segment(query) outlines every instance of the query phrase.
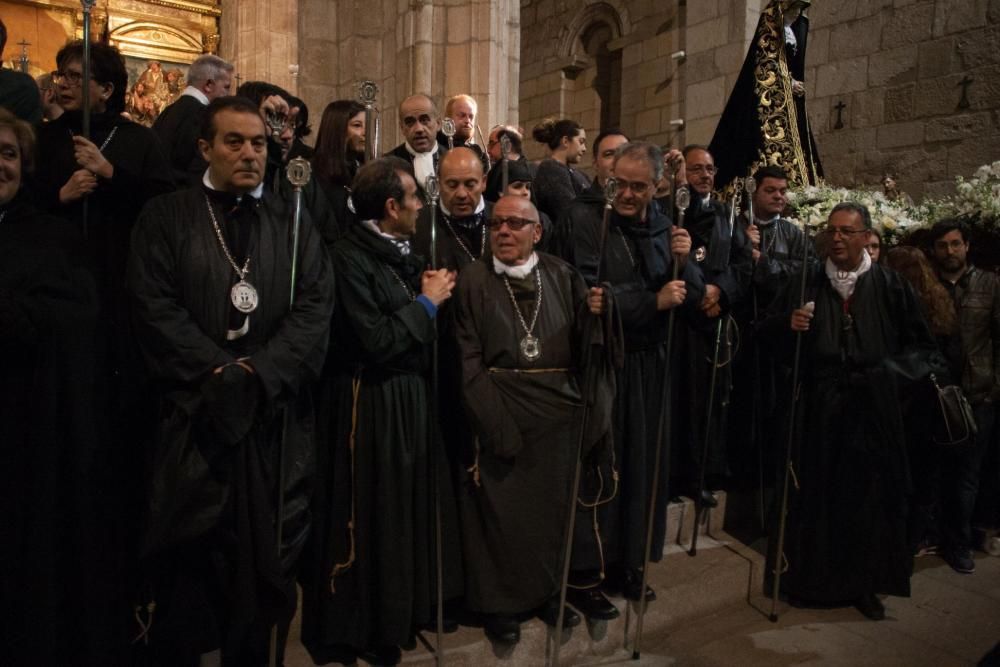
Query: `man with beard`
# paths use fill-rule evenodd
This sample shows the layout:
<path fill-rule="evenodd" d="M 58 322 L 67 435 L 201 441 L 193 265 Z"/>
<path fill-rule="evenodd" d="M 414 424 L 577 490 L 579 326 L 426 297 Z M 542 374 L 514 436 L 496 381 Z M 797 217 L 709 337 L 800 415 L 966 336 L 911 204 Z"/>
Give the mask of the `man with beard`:
<path fill-rule="evenodd" d="M 438 110 L 434 102 L 429 96 L 422 94 L 415 94 L 403 100 L 399 107 L 399 116 L 400 128 L 405 138 L 404 143 L 392 150 L 389 154 L 408 161 L 413 165 L 416 181 L 422 192 L 428 177 L 436 174 L 441 157 L 447 150 L 447 144 L 439 143 L 438 132 L 440 128 L 440 119 Z"/>
<path fill-rule="evenodd" d="M 456 333 L 462 360 L 463 400 L 475 433 L 467 492 L 460 495 L 467 580 L 465 597 L 471 610 L 483 614 L 487 637 L 503 644 L 519 640 L 519 615 L 535 610 L 548 625 L 555 626 L 559 612 L 559 594 L 568 517 L 576 506 L 571 494 L 579 429 L 584 428 L 584 454 L 600 444 L 610 433 L 610 411 L 614 369 L 602 362 L 608 328 L 591 316 L 604 312 L 603 289 L 587 287 L 577 272 L 560 259 L 533 251 L 542 234 L 538 213 L 526 197 L 501 197 L 490 218 L 491 260 L 469 264 L 460 277 Z M 567 609 L 564 628 L 579 624 L 579 616 Z M 589 419 L 582 425 L 584 401 L 589 404 Z M 586 374 L 587 361 L 603 371 Z M 590 383 L 580 387 L 585 373 Z"/>
<path fill-rule="evenodd" d="M 685 311 L 696 311 L 705 294 L 700 270 L 688 257 L 692 240 L 686 230 L 678 227 L 651 201 L 662 175 L 664 162 L 661 150 L 648 142 L 631 142 L 618 146 L 611 169 L 619 185 L 601 255 L 601 219 L 584 215 L 575 221 L 573 232 L 575 262 L 589 285 L 608 283 L 622 321 L 625 343 L 624 367 L 618 374 L 614 408 L 615 464 L 621 473 L 618 492 L 612 501 L 603 505 L 599 517 L 606 558 L 605 592 L 638 601 L 643 593 L 641 584 L 646 545 L 646 527 L 653 485 L 652 470 L 657 444 L 663 447 L 661 458 L 664 464 L 660 471 L 651 558 L 654 563 L 660 560 L 665 539 L 667 492 L 668 431 L 671 415 L 664 415 L 661 400 L 669 366 L 676 359 L 677 349 L 668 360 L 666 346 L 670 309 L 683 307 Z M 664 419 L 664 441 L 657 443 L 658 420 Z M 671 280 L 675 262 L 679 262 L 679 280 Z M 651 587 L 645 591 L 647 601 L 656 599 Z"/>
<path fill-rule="evenodd" d="M 333 338 L 337 354 L 328 364 L 334 386 L 320 431 L 331 434 L 319 449 L 321 481 L 317 486 L 317 524 L 304 577 L 303 641 L 318 665 L 335 659 L 349 665 L 357 657 L 378 665 L 396 664 L 416 628 L 431 624 L 436 599 L 434 583 L 434 471 L 443 468 L 442 451 L 431 437 L 431 399 L 428 378 L 438 310 L 451 296 L 456 274 L 445 269 L 425 271 L 426 259 L 410 251 L 421 203 L 409 163 L 393 156 L 365 163 L 353 181 L 352 196 L 360 221 L 349 228 L 332 253 L 338 283 Z M 448 494 L 441 505 L 454 508 L 454 498 Z M 461 591 L 446 589 L 446 595 L 457 597 Z"/>
<path fill-rule="evenodd" d="M 751 268 L 751 250 L 749 240 L 740 225 L 730 226 L 730 207 L 712 197 L 716 170 L 713 157 L 704 146 L 691 145 L 683 150 L 687 186 L 692 190 L 691 203 L 686 212 L 686 226 L 692 238 L 692 256 L 704 276 L 705 294 L 699 306 L 700 316 L 685 321 L 678 340 L 681 348 L 680 357 L 686 361 L 678 367 L 678 383 L 686 388 L 686 397 L 677 413 L 676 432 L 683 435 L 674 451 L 674 475 L 681 485 L 680 491 L 688 494 L 703 506 L 716 507 L 717 501 L 707 488 L 717 488 L 718 479 L 728 472 L 725 423 L 731 383 L 731 343 L 735 333 L 730 325 L 730 314 L 741 304 L 748 290 Z M 717 337 L 720 348 L 714 395 L 709 396 Z M 698 488 L 703 467 L 709 478 L 705 488 Z M 702 460 L 706 437 L 710 437 L 706 460 Z M 712 423 L 708 422 L 708 401 L 712 401 Z"/>
<path fill-rule="evenodd" d="M 940 369 L 942 361 L 921 313 L 920 306 L 908 282 L 894 272 L 872 263 L 865 249 L 872 223 L 866 207 L 847 201 L 835 206 L 821 235 L 829 253 L 824 265 L 807 266 L 804 304 L 798 280 L 786 284 L 762 328 L 777 354 L 787 357 L 796 348 L 795 336 L 801 336 L 801 429 L 794 441 L 788 508 L 785 554 L 771 554 L 771 561 L 788 565 L 780 580 L 792 604 L 853 605 L 868 619 L 882 620 L 886 611 L 877 593 L 908 596 L 913 562 L 907 539 L 906 507 L 910 484 L 900 396 L 915 382 Z"/>
<path fill-rule="evenodd" d="M 476 129 L 476 120 L 478 116 L 478 105 L 474 98 L 466 94 L 458 94 L 448 99 L 445 105 L 445 117 L 453 120 L 457 131 L 453 137 L 453 144 L 457 147 L 466 147 L 477 153 L 483 163 L 484 173 L 489 173 L 490 159 L 483 147 L 476 143 L 475 133 Z M 439 131 L 438 141 L 447 147 L 447 137 Z"/>
<path fill-rule="evenodd" d="M 961 356 L 952 373 L 973 407 L 978 433 L 973 447 L 949 451 L 942 459 L 942 557 L 956 571 L 963 574 L 973 574 L 975 565 L 970 548 L 973 542 L 972 525 L 978 497 L 981 508 L 993 504 L 983 517 L 986 526 L 998 520 L 996 503 L 997 479 L 982 466 L 984 461 L 996 456 L 997 444 L 994 436 L 995 402 L 1000 399 L 1000 286 L 995 273 L 982 270 L 968 262 L 969 230 L 967 226 L 952 220 L 944 220 L 935 224 L 930 233 L 934 259 L 942 283 L 953 299 L 959 319 Z"/>
<path fill-rule="evenodd" d="M 575 263 L 573 234 L 579 220 L 586 218 L 591 226 L 599 224 L 602 218 L 602 213 L 605 203 L 604 188 L 611 173 L 617 149 L 629 140 L 621 129 L 614 128 L 601 131 L 594 142 L 593 163 L 595 178 L 589 187 L 578 196 L 555 223 L 552 239 L 548 241 L 547 250 L 573 264 Z"/>
<path fill-rule="evenodd" d="M 156 618 L 151 637 L 162 664 L 185 665 L 206 659 L 245 665 L 266 665 L 270 628 L 278 624 L 281 644 L 295 610 L 294 568 L 310 526 L 309 490 L 313 467 L 312 410 L 308 385 L 318 377 L 326 351 L 333 300 L 333 276 L 319 236 L 307 219 L 300 223 L 298 250 L 292 249 L 291 212 L 262 187 L 268 138 L 257 107 L 243 98 L 221 97 L 208 106 L 199 145 L 208 166 L 201 186 L 151 200 L 136 225 L 127 277 L 138 335 L 148 371 L 160 390 L 160 414 L 151 455 L 149 510 L 143 552 L 152 575 Z M 276 524 L 281 523 L 281 544 L 277 544 Z"/>

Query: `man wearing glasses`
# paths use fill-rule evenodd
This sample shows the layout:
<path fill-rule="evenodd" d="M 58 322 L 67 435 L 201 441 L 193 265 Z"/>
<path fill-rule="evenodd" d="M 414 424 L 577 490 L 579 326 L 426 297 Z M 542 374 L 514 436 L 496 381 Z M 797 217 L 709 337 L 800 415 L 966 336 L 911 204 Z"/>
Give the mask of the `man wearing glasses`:
<path fill-rule="evenodd" d="M 804 300 L 798 279 L 789 282 L 762 327 L 774 348 L 790 358 L 797 336 L 801 336 L 801 392 L 796 407 L 802 416 L 791 456 L 794 483 L 789 488 L 787 539 L 782 560 L 788 567 L 780 582 L 793 605 L 854 606 L 867 618 L 881 621 L 887 612 L 877 594 L 909 596 L 912 559 L 906 532 L 906 500 L 908 492 L 908 464 L 900 397 L 931 372 L 940 372 L 940 357 L 910 285 L 897 274 L 872 262 L 865 250 L 872 224 L 866 207 L 850 201 L 835 206 L 821 235 L 828 254 L 824 264 L 808 266 Z"/>
<path fill-rule="evenodd" d="M 542 236 L 538 212 L 528 198 L 507 196 L 498 201 L 488 221 L 491 257 L 470 264 L 460 273 L 457 294 L 456 334 L 462 361 L 462 398 L 476 437 L 467 476 L 467 492 L 459 494 L 466 569 L 466 600 L 471 609 L 484 615 L 484 630 L 493 641 L 512 645 L 520 639 L 519 615 L 535 611 L 550 627 L 556 625 L 567 520 L 575 505 L 570 497 L 580 428 L 585 428 L 584 454 L 601 445 L 609 435 L 613 370 L 603 360 L 603 343 L 585 332 L 603 328 L 604 297 L 602 288 L 588 288 L 580 275 L 565 261 L 533 250 Z M 563 627 L 578 625 L 581 617 L 567 609 Z M 587 359 L 599 372 L 584 374 Z M 584 401 L 590 402 L 589 417 L 584 425 Z M 584 341 L 590 341 L 588 359 L 584 358 Z"/>

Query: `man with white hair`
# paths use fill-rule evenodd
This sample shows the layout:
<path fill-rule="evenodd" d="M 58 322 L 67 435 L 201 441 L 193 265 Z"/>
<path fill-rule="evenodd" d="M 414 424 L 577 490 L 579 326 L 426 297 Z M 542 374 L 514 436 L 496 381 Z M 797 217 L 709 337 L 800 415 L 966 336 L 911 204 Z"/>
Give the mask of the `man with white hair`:
<path fill-rule="evenodd" d="M 198 150 L 198 137 L 206 106 L 215 98 L 230 94 L 234 66 L 221 58 L 211 54 L 205 54 L 196 59 L 190 67 L 187 76 L 187 86 L 176 101 L 164 109 L 151 127 L 160 139 L 171 166 L 172 176 L 178 187 L 185 187 L 199 184 L 207 167 Z"/>

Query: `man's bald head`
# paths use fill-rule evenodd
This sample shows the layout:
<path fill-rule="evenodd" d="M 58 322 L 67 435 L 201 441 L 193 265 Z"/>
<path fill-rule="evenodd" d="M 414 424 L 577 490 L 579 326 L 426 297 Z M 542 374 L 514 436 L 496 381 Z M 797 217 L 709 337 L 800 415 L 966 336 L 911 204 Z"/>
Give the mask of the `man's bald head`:
<path fill-rule="evenodd" d="M 440 161 L 439 172 L 441 203 L 444 209 L 454 217 L 466 217 L 475 213 L 478 207 L 485 189 L 485 180 L 482 163 L 476 153 L 469 148 L 459 147 L 447 152 Z"/>
<path fill-rule="evenodd" d="M 431 151 L 436 142 L 436 138 L 440 125 L 438 110 L 433 100 L 425 94 L 416 94 L 408 97 L 402 101 L 399 107 L 399 115 L 400 127 L 408 143 L 415 151 L 423 153 Z"/>
<path fill-rule="evenodd" d="M 493 218 L 503 218 L 514 217 L 532 221 L 537 223 L 541 220 L 537 209 L 530 199 L 524 197 L 514 196 L 502 196 L 495 204 L 493 208 Z"/>

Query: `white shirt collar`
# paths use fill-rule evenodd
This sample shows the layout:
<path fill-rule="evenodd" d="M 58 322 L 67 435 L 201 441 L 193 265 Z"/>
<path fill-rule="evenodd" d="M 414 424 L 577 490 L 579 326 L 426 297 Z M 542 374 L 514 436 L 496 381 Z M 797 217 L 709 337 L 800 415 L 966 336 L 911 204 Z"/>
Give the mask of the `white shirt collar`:
<path fill-rule="evenodd" d="M 872 263 L 869 255 L 866 250 L 862 255 L 859 265 L 853 271 L 845 271 L 838 269 L 831 259 L 827 258 L 825 265 L 825 271 L 833 287 L 841 297 L 845 301 L 849 299 L 853 294 L 858 278 L 871 269 Z"/>
<path fill-rule="evenodd" d="M 531 255 L 524 264 L 515 266 L 508 265 L 502 262 L 493 255 L 493 264 L 495 273 L 517 279 L 522 279 L 528 276 L 538 263 L 538 255 L 533 251 Z"/>
<path fill-rule="evenodd" d="M 259 200 L 263 195 L 264 187 L 263 180 L 256 188 L 248 193 L 253 198 Z M 209 169 L 206 169 L 202 181 L 204 186 L 213 191 L 221 191 L 213 185 L 209 177 Z M 237 195 L 237 201 L 242 200 L 242 195 Z"/>
<path fill-rule="evenodd" d="M 479 201 L 474 211 L 473 215 L 481 213 L 485 208 L 485 200 L 481 195 Z M 439 206 L 442 212 L 448 217 L 452 217 L 451 213 L 448 210 L 445 206 L 443 202 L 439 200 Z"/>
<path fill-rule="evenodd" d="M 408 142 L 409 141 L 404 141 L 404 146 L 410 155 L 415 157 L 423 155 L 430 155 L 432 156 L 438 152 L 439 148 L 439 145 L 435 140 L 433 144 L 433 148 L 429 151 L 422 153 L 413 148 Z"/>
<path fill-rule="evenodd" d="M 209 101 L 206 95 L 202 91 L 195 87 L 189 85 L 182 91 L 181 95 L 193 97 L 199 101 L 203 105 L 208 105 Z"/>

